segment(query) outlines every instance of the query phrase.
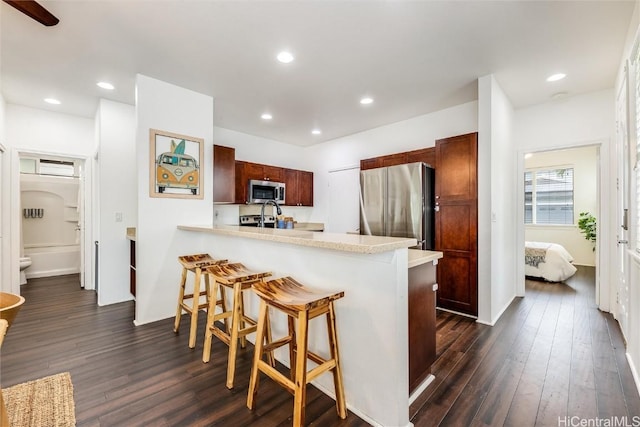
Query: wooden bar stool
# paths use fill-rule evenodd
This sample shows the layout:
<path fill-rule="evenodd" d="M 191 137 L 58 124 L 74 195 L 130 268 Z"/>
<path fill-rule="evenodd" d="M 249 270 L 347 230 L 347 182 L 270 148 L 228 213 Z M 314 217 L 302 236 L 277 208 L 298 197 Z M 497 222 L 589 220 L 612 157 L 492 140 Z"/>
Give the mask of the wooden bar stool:
<path fill-rule="evenodd" d="M 340 362 L 333 301 L 343 297 L 345 292 L 334 293 L 312 290 L 305 287 L 290 277 L 268 281 L 253 283 L 253 289 L 261 299 L 256 337 L 255 351 L 247 399 L 248 408 L 253 409 L 259 381 L 259 371 L 263 372 L 294 395 L 294 403 L 293 426 L 298 427 L 304 425 L 306 396 L 306 385 L 321 374 L 332 369 L 335 389 L 337 412 L 340 418 L 345 419 L 347 414 Z M 325 359 L 308 350 L 308 321 L 326 313 L 327 328 L 330 351 L 330 359 Z M 274 342 L 269 338 L 267 345 L 263 345 L 264 335 L 268 322 L 268 307 L 274 307 L 287 314 L 289 335 Z M 290 367 L 290 379 L 262 360 L 262 352 L 270 351 L 289 343 Z M 307 372 L 307 358 L 319 365 Z"/>
<path fill-rule="evenodd" d="M 209 288 L 209 279 L 205 274 L 205 290 L 201 292 L 201 274 L 203 269 L 209 266 L 228 262 L 225 260 L 218 260 L 214 259 L 208 254 L 196 254 L 190 255 L 179 256 L 178 260 L 183 267 L 174 327 L 174 332 L 178 333 L 183 309 L 191 315 L 189 342 L 189 348 L 195 348 L 198 316 L 198 310 L 208 308 Z M 189 294 L 185 292 L 187 272 L 192 272 L 195 276 L 194 280 L 193 293 Z M 215 301 L 215 305 L 221 305 L 223 311 L 227 309 L 223 294 L 220 299 Z M 200 302 L 200 296 L 205 296 L 207 301 L 203 303 Z M 191 300 L 191 304 L 186 303 L 187 300 Z"/>
<path fill-rule="evenodd" d="M 243 292 L 251 288 L 252 284 L 262 280 L 266 277 L 271 276 L 271 272 L 257 272 L 249 270 L 242 263 L 232 263 L 228 264 L 215 265 L 207 267 L 205 271 L 213 282 L 212 294 L 217 296 L 218 288 L 222 296 L 225 292 L 224 287 L 233 289 L 233 302 L 230 310 L 223 309 L 221 313 L 215 313 L 214 299 L 210 297 L 208 311 L 203 354 L 203 362 L 208 363 L 210 359 L 211 351 L 212 336 L 214 335 L 229 346 L 226 387 L 230 389 L 234 386 L 235 366 L 238 342 L 239 340 L 242 348 L 246 346 L 246 335 L 255 332 L 257 328 L 257 322 L 245 315 L 244 310 Z M 223 330 L 216 326 L 216 321 L 223 319 L 227 321 L 231 317 L 231 326 Z M 269 352 L 268 361 L 274 366 L 273 356 Z M 270 333 L 267 333 L 267 339 L 270 339 Z"/>

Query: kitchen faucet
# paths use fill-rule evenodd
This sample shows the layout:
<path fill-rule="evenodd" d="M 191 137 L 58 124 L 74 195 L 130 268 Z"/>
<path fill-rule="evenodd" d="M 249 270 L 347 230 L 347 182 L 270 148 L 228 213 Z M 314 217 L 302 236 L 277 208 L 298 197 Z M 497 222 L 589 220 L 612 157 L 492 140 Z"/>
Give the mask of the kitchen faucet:
<path fill-rule="evenodd" d="M 267 204 L 271 204 L 276 207 L 277 211 L 277 215 L 281 215 L 282 213 L 281 209 L 277 202 L 274 200 L 267 200 L 262 204 L 261 211 L 261 218 L 259 226 L 263 228 L 264 228 L 265 219 L 264 214 L 265 207 Z"/>

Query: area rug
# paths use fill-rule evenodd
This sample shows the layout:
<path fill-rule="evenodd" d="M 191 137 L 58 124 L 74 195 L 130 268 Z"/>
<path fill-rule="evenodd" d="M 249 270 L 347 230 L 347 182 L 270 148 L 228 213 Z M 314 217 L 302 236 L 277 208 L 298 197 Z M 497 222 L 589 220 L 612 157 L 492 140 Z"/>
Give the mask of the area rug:
<path fill-rule="evenodd" d="M 3 397 L 11 427 L 60 427 L 75 426 L 75 407 L 73 395 L 73 387 L 69 372 L 51 376 L 19 384 L 2 390 Z"/>

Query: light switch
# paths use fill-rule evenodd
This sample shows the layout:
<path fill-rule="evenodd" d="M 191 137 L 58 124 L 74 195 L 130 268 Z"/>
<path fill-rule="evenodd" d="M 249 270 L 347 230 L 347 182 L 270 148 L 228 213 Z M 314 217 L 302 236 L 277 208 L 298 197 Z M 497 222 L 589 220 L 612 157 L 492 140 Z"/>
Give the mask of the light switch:
<path fill-rule="evenodd" d="M 118 222 L 122 222 L 123 218 L 123 216 L 122 212 L 116 212 L 115 215 L 115 221 Z"/>

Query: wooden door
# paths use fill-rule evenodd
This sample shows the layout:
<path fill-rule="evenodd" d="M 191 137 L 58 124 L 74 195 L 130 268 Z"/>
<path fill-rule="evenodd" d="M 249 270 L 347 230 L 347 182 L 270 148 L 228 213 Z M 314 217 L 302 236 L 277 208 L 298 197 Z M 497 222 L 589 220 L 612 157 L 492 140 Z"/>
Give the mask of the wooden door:
<path fill-rule="evenodd" d="M 438 264 L 437 272 L 439 289 L 437 293 L 437 305 L 442 308 L 477 316 L 477 300 L 478 296 L 477 271 L 477 132 L 439 140 L 436 141 L 436 204 L 439 208 L 436 217 L 436 250 L 443 252 L 444 256 Z"/>
<path fill-rule="evenodd" d="M 313 206 L 313 172 L 299 171 L 298 191 L 299 195 L 299 202 L 300 206 Z"/>
<path fill-rule="evenodd" d="M 299 201 L 299 174 L 297 170 L 289 169 L 285 169 L 284 172 L 285 194 L 285 205 L 289 205 L 294 206 L 298 205 Z"/>
<path fill-rule="evenodd" d="M 235 148 L 214 145 L 213 164 L 213 199 L 214 203 L 234 203 L 235 199 Z"/>

